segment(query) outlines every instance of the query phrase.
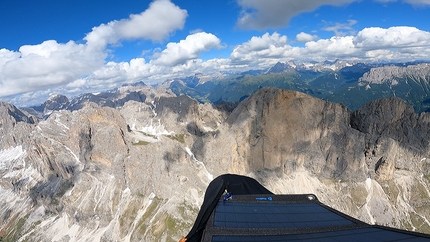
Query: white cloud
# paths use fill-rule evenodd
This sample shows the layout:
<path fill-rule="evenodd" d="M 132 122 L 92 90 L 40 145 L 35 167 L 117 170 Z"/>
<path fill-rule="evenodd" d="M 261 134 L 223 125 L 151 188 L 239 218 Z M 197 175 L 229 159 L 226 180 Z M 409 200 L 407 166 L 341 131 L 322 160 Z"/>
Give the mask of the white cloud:
<path fill-rule="evenodd" d="M 420 30 L 414 27 L 391 27 L 386 29 L 382 28 L 366 28 L 360 31 L 356 35 L 340 36 L 335 36 L 328 39 L 321 39 L 317 41 L 308 41 L 303 48 L 293 48 L 288 45 L 281 47 L 285 50 L 283 58 L 289 58 L 294 60 L 303 61 L 315 60 L 320 61 L 330 59 L 351 59 L 369 61 L 401 61 L 424 60 L 429 60 L 430 52 L 430 32 Z"/>
<path fill-rule="evenodd" d="M 173 66 L 181 64 L 185 64 L 188 60 L 197 58 L 201 52 L 209 50 L 215 48 L 221 48 L 220 39 L 214 35 L 209 33 L 202 32 L 198 32 L 187 36 L 186 39 L 182 40 L 178 43 L 168 43 L 166 49 L 161 52 L 158 57 L 154 62 L 154 64 L 169 66 Z"/>
<path fill-rule="evenodd" d="M 259 0 L 236 0 L 242 9 L 242 11 L 237 23 L 239 27 L 247 29 L 262 29 L 286 26 L 292 17 L 304 12 L 310 12 L 323 5 L 328 5 L 337 6 L 350 3 L 356 0 L 303 0 L 299 1 L 281 0 L 267 0 L 263 1 Z"/>
<path fill-rule="evenodd" d="M 134 70 L 133 65 L 134 61 L 130 61 L 131 67 L 113 69 L 115 65 L 111 63 L 104 64 L 108 50 L 106 49 L 108 44 L 114 44 L 121 40 L 130 39 L 146 39 L 156 41 L 166 38 L 175 30 L 182 29 L 187 15 L 186 10 L 182 10 L 168 0 L 156 0 L 150 4 L 149 8 L 140 14 L 132 15 L 127 19 L 112 21 L 94 28 L 84 39 L 87 43 L 81 44 L 71 41 L 64 43 L 58 43 L 54 40 L 48 40 L 36 45 L 24 45 L 16 52 L 5 49 L 0 49 L 0 98 L 27 92 L 36 92 L 40 90 L 69 84 L 74 85 L 94 85 L 82 80 L 92 75 L 98 76 L 98 80 L 113 80 L 124 81 L 128 78 L 133 78 L 133 72 L 126 72 Z M 119 75 L 116 79 L 107 75 Z M 95 87 L 100 84 L 94 83 Z M 120 70 L 128 74 L 121 73 Z"/>
<path fill-rule="evenodd" d="M 348 22 L 346 23 L 336 23 L 330 26 L 323 28 L 323 30 L 328 31 L 332 31 L 334 32 L 336 36 L 341 36 L 352 35 L 356 33 L 356 31 L 351 27 L 357 23 L 357 21 L 355 20 L 348 20 Z"/>
<path fill-rule="evenodd" d="M 277 34 L 276 32 L 271 35 L 267 33 L 260 37 L 252 37 L 249 41 L 237 46 L 232 52 L 230 56 L 230 65 L 247 65 L 252 68 L 265 66 L 273 64 L 279 61 L 292 60 L 299 61 L 319 61 L 339 59 L 364 60 L 367 61 L 397 61 L 428 60 L 430 55 L 430 32 L 423 31 L 413 27 L 392 27 L 387 29 L 379 28 L 366 28 L 354 35 L 342 36 L 335 36 L 328 39 L 322 39 L 315 41 L 310 41 L 306 42 L 304 47 L 293 47 L 287 43 L 287 37 Z"/>
<path fill-rule="evenodd" d="M 4 66 L 6 63 L 12 60 L 16 59 L 20 57 L 20 54 L 17 52 L 11 51 L 4 48 L 2 49 L 0 49 L 0 67 Z"/>
<path fill-rule="evenodd" d="M 337 37 L 336 36 L 329 39 L 323 39 L 316 41 L 311 41 L 306 43 L 304 49 L 302 49 L 302 53 L 306 58 L 311 57 L 315 60 L 320 61 L 330 59 L 350 59 L 359 57 L 361 55 L 355 47 L 353 43 L 353 36 Z"/>
<path fill-rule="evenodd" d="M 103 65 L 105 54 L 101 52 L 97 52 L 89 51 L 86 45 L 80 44 L 70 41 L 65 44 L 60 44 L 53 40 L 49 40 L 37 45 L 28 45 L 22 46 L 17 54 L 13 55 L 14 58 L 10 58 L 6 61 L 0 61 L 3 65 L 0 68 L 0 76 L 1 80 L 0 87 L 0 96 L 7 96 L 16 94 L 68 83 Z"/>
<path fill-rule="evenodd" d="M 398 27 L 393 27 L 386 29 L 380 28 L 378 27 L 366 28 L 359 32 L 354 39 L 354 44 L 359 48 L 375 50 L 376 49 L 396 48 L 415 47 L 422 47 L 430 45 L 430 32 L 423 31 L 413 27 L 400 26 Z"/>
<path fill-rule="evenodd" d="M 319 38 L 318 37 L 317 35 L 312 35 L 304 32 L 300 32 L 300 33 L 296 35 L 296 41 L 301 42 L 307 42 L 312 41 Z"/>
<path fill-rule="evenodd" d="M 116 21 L 112 21 L 107 24 L 103 24 L 97 27 L 94 27 L 90 33 L 84 38 L 89 46 L 104 49 L 107 45 L 116 43 L 120 40 L 127 39 L 145 39 L 159 41 L 166 39 L 173 31 L 183 28 L 187 15 L 187 11 L 179 8 L 168 0 L 156 0 L 151 3 L 148 9 L 139 14 L 132 14 L 129 18 Z"/>
<path fill-rule="evenodd" d="M 271 35 L 267 33 L 260 37 L 253 37 L 248 41 L 242 44 L 235 47 L 230 56 L 231 63 L 239 65 L 248 64 L 254 66 L 263 64 L 268 61 L 271 62 L 271 59 L 279 59 L 285 57 L 285 52 L 292 48 L 292 47 L 287 44 L 287 36 L 281 36 L 279 33 L 275 32 Z"/>
<path fill-rule="evenodd" d="M 69 84 L 76 88 L 86 89 L 90 88 L 96 90 L 105 90 L 104 85 L 119 85 L 125 83 L 131 83 L 143 80 L 143 79 L 147 80 L 147 78 L 155 78 L 159 75 L 164 73 L 168 73 L 171 71 L 169 69 L 146 62 L 144 58 L 135 58 L 127 62 L 108 62 L 102 67 L 96 70 L 86 77 L 76 82 Z"/>
<path fill-rule="evenodd" d="M 129 83 L 143 80 L 148 83 L 164 81 L 167 79 L 188 75 L 192 75 L 196 72 L 200 72 L 209 71 L 210 68 L 215 68 L 215 66 L 205 66 L 203 61 L 197 58 L 201 52 L 209 50 L 213 48 L 221 48 L 220 41 L 214 34 L 202 32 L 189 35 L 182 41 L 168 43 L 165 49 L 158 53 L 153 60 L 147 61 L 142 58 L 136 58 L 129 61 L 131 62 L 110 62 L 92 73 L 87 77 L 85 82 L 81 81 L 77 82 L 75 86 L 81 85 L 86 87 L 89 82 L 94 87 L 102 88 L 104 83 Z"/>

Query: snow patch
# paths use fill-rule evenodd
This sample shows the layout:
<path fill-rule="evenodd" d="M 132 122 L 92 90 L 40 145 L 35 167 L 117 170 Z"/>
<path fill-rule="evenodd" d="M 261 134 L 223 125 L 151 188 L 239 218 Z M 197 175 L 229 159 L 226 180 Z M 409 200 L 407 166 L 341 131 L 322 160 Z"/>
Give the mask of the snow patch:
<path fill-rule="evenodd" d="M 371 178 L 367 178 L 365 182 L 366 183 L 366 187 L 367 191 L 370 191 L 372 183 L 372 182 Z"/>
<path fill-rule="evenodd" d="M 172 131 L 170 132 L 166 130 L 163 124 L 162 125 L 160 120 L 158 120 L 158 123 L 154 124 L 153 125 L 153 120 L 151 119 L 150 123 L 148 126 L 142 127 L 139 131 L 143 132 L 147 134 L 159 137 L 159 136 L 164 135 L 171 135 L 175 133 Z"/>
<path fill-rule="evenodd" d="M 203 126 L 202 126 L 203 131 L 208 132 L 214 132 L 217 130 L 212 128 L 211 127 Z"/>
<path fill-rule="evenodd" d="M 55 120 L 54 121 L 57 125 L 62 127 L 66 130 L 69 130 L 69 127 L 65 125 L 65 124 L 61 122 L 60 117 L 62 116 L 61 114 L 57 112 L 55 116 Z"/>
<path fill-rule="evenodd" d="M 214 179 L 212 174 L 209 173 L 204 163 L 196 159 L 195 155 L 194 155 L 188 147 L 185 147 L 185 149 L 188 154 L 193 160 L 194 162 L 195 160 L 196 164 L 202 167 L 204 172 L 205 173 L 207 178 L 208 178 L 210 182 L 211 181 Z"/>
<path fill-rule="evenodd" d="M 151 109 L 154 115 L 155 118 L 157 115 L 157 113 L 155 111 L 156 105 L 154 101 L 151 102 L 152 106 L 152 109 Z"/>
<path fill-rule="evenodd" d="M 16 166 L 25 165 L 24 161 L 20 162 L 12 162 L 17 160 L 26 154 L 26 153 L 25 149 L 24 151 L 21 145 L 7 149 L 1 150 L 0 153 L 0 170 L 9 169 Z"/>
<path fill-rule="evenodd" d="M 80 163 L 80 161 L 76 154 L 68 147 L 64 145 L 64 146 L 66 149 L 67 150 L 70 152 L 75 159 L 76 162 L 79 163 Z"/>
<path fill-rule="evenodd" d="M 375 220 L 373 216 L 371 211 L 370 210 L 369 203 L 373 196 L 373 189 L 372 182 L 371 178 L 367 178 L 365 182 L 367 191 L 368 191 L 368 195 L 366 199 L 366 203 L 364 204 L 364 208 L 370 219 L 370 224 L 375 224 L 376 221 Z"/>
<path fill-rule="evenodd" d="M 46 116 L 50 116 L 53 112 L 54 110 L 47 109 L 47 110 L 44 111 L 46 112 L 42 113 Z"/>

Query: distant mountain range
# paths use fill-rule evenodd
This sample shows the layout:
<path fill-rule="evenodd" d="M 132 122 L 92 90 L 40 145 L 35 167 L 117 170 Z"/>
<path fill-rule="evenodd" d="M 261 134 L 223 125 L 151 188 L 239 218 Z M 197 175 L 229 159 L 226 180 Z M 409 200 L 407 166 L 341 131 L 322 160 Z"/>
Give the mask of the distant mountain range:
<path fill-rule="evenodd" d="M 199 73 L 191 76 L 169 80 L 154 86 L 148 86 L 142 82 L 122 86 L 118 88 L 98 93 L 87 93 L 70 99 L 65 96 L 57 94 L 52 96 L 44 103 L 40 105 L 23 109 L 39 118 L 47 118 L 53 110 L 76 110 L 82 108 L 86 102 L 94 102 L 101 106 L 114 107 L 122 106 L 126 102 L 132 100 L 144 103 L 151 90 L 161 90 L 161 92 L 173 93 L 178 96 L 186 95 L 202 103 L 234 103 L 228 106 L 234 106 L 263 87 L 271 87 L 302 92 L 324 100 L 343 104 L 353 111 L 374 100 L 387 97 L 398 97 L 405 100 L 407 104 L 413 106 L 415 112 L 430 112 L 430 63 L 424 62 L 394 63 L 365 63 L 336 60 L 310 63 L 295 63 L 291 61 L 284 63 L 279 62 L 266 70 L 251 70 L 240 73 L 225 73 L 221 72 L 211 75 Z M 142 92 L 142 87 L 146 87 L 147 93 Z"/>
<path fill-rule="evenodd" d="M 349 62 L 337 60 L 333 62 L 327 61 L 319 63 L 303 63 L 297 64 L 292 61 L 285 63 L 279 62 L 265 71 L 250 71 L 238 74 L 212 78 L 200 74 L 185 78 L 170 80 L 164 83 L 177 95 L 187 95 L 201 102 L 217 103 L 222 101 L 231 102 L 239 102 L 249 96 L 262 87 L 273 87 L 298 91 L 329 101 L 342 103 L 352 110 L 356 110 L 366 103 L 380 98 L 396 96 L 407 101 L 408 104 L 413 106 L 416 112 L 430 112 L 430 64 L 425 62 L 397 63 L 369 63 Z"/>
<path fill-rule="evenodd" d="M 40 119 L 46 119 L 53 111 L 64 110 L 72 111 L 82 109 L 87 102 L 92 102 L 104 107 L 110 107 L 114 108 L 122 106 L 128 101 L 132 100 L 139 102 L 145 102 L 146 96 L 142 88 L 147 87 L 143 82 L 139 82 L 132 85 L 125 85 L 116 89 L 98 93 L 86 93 L 72 99 L 60 94 L 56 94 L 49 97 L 43 104 L 23 109 Z"/>

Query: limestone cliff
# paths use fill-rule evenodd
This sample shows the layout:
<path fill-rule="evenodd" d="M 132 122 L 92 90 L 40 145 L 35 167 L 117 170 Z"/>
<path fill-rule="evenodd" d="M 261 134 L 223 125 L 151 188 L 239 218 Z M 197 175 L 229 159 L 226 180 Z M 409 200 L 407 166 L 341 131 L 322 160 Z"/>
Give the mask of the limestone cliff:
<path fill-rule="evenodd" d="M 364 74 L 359 80 L 359 85 L 363 86 L 371 84 L 380 84 L 387 83 L 390 85 L 397 85 L 399 79 L 409 78 L 411 81 L 427 83 L 426 86 L 428 86 L 430 67 L 429 63 L 423 63 L 421 64 L 405 66 L 386 66 L 373 68 L 369 71 Z"/>
<path fill-rule="evenodd" d="M 264 88 L 240 103 L 233 111 L 209 104 L 201 104 L 185 96 L 149 95 L 145 102 L 129 101 L 117 108 L 103 107 L 89 102 L 76 111 L 56 110 L 45 120 L 39 121 L 31 115 L 8 104 L 0 105 L 0 236 L 5 240 L 26 241 L 176 241 L 188 232 L 196 216 L 207 185 L 214 177 L 224 173 L 238 173 L 254 177 L 274 193 L 314 193 L 325 203 L 363 221 L 430 233 L 429 184 L 430 170 L 429 159 L 430 115 L 425 113 L 418 115 L 400 99 L 384 99 L 375 101 L 352 113 L 343 105 L 324 101 L 301 93 L 271 88 Z"/>

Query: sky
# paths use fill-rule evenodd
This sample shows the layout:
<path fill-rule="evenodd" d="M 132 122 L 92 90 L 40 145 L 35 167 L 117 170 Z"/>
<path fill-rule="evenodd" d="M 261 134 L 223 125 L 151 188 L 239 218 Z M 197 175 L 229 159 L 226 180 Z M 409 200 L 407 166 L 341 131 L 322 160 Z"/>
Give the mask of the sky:
<path fill-rule="evenodd" d="M 293 61 L 297 63 L 340 59 L 369 62 L 401 62 L 421 60 L 430 60 L 430 0 L 219 0 L 126 0 L 72 0 L 1 0 L 0 5 L 0 100 L 21 106 L 37 105 L 42 103 L 52 94 L 62 94 L 71 97 L 84 93 L 106 90 L 125 84 L 141 81 L 151 85 L 171 79 L 193 75 L 197 73 L 239 72 L 254 69 L 265 69 L 278 62 Z"/>

